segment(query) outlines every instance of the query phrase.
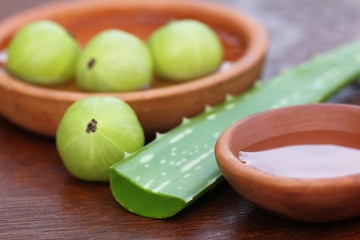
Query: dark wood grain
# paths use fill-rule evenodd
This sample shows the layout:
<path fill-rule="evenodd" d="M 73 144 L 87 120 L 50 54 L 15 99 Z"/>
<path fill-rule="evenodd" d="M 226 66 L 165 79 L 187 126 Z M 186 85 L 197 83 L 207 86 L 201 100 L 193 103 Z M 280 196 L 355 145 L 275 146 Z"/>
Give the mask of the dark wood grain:
<path fill-rule="evenodd" d="M 355 239 L 360 238 L 360 217 L 341 222 L 328 224 L 307 224 L 294 222 L 275 217 L 257 209 L 232 190 L 226 182 L 222 184 L 176 216 L 166 220 L 154 220 L 136 216 L 128 212 L 116 203 L 111 194 L 108 184 L 90 183 L 75 179 L 65 169 L 56 151 L 54 140 L 35 135 L 18 128 L 0 118 L 0 239 L 174 239 Z M 339 1 L 335 0 L 312 1 L 262 0 L 245 1 L 227 0 L 228 5 L 255 15 L 267 27 L 271 40 L 271 45 L 263 78 L 267 79 L 283 69 L 305 60 L 314 54 L 337 46 L 360 37 L 360 1 L 350 0 Z M 2 0 L 0 6 L 0 20 L 24 8 L 46 2 L 42 0 Z M 340 93 L 331 101 L 360 104 L 360 86 L 355 84 Z"/>

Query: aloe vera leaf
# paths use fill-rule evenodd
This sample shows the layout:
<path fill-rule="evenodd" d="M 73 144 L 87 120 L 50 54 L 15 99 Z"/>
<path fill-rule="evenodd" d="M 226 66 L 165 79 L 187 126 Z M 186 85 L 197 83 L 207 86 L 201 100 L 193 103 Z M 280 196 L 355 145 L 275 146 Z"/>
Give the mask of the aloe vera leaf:
<path fill-rule="evenodd" d="M 191 119 L 185 119 L 182 124 L 165 134 L 159 134 L 155 140 L 140 150 L 111 167 L 110 180 L 111 189 L 115 198 L 123 207 L 136 214 L 147 217 L 156 218 L 164 218 L 169 217 L 177 213 L 221 181 L 222 177 L 214 156 L 214 146 L 219 135 L 228 127 L 236 121 L 249 115 L 269 109 L 298 104 L 314 103 L 322 101 L 343 86 L 352 82 L 360 75 L 360 42 L 355 42 L 318 56 L 292 69 L 287 70 L 271 80 L 264 83 L 258 83 L 251 89 L 236 97 L 228 96 L 223 103 L 215 107 L 207 107 L 203 113 Z"/>

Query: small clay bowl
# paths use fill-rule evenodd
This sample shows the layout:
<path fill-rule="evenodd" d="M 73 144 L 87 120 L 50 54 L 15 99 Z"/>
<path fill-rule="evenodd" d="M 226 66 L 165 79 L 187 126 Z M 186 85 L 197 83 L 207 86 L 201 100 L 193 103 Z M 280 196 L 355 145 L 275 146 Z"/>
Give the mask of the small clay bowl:
<path fill-rule="evenodd" d="M 360 173 L 341 177 L 329 178 L 311 178 L 313 179 L 282 177 L 262 172 L 246 165 L 238 159 L 238 151 L 259 151 L 284 146 L 300 144 L 333 144 L 351 147 L 360 149 L 360 107 L 352 105 L 336 104 L 315 104 L 311 105 L 302 105 L 271 110 L 254 115 L 237 122 L 230 127 L 221 135 L 216 144 L 215 151 L 217 162 L 225 178 L 236 191 L 249 201 L 261 208 L 273 214 L 295 220 L 307 222 L 327 222 L 341 220 L 360 215 Z"/>
<path fill-rule="evenodd" d="M 131 92 L 119 93 L 94 93 L 84 92 L 77 88 L 74 82 L 68 85 L 54 88 L 45 88 L 27 84 L 13 77 L 6 72 L 4 65 L 0 71 L 0 88 L 1 114 L 10 121 L 31 131 L 45 135 L 54 136 L 59 122 L 67 108 L 75 101 L 85 97 L 98 96 L 112 96 L 123 99 L 133 107 L 147 135 L 154 135 L 155 131 L 163 132 L 172 128 L 181 122 L 182 117 L 191 117 L 203 111 L 205 105 L 213 105 L 223 101 L 227 93 L 236 94 L 250 87 L 260 75 L 264 58 L 267 48 L 267 36 L 263 28 L 257 21 L 245 14 L 219 5 L 192 1 L 140 0 L 138 1 L 86 1 L 57 3 L 41 6 L 24 12 L 7 19 L 0 23 L 0 50 L 4 50 L 13 35 L 20 27 L 29 22 L 40 19 L 50 19 L 66 27 L 83 46 L 93 36 L 103 30 L 113 28 L 121 29 L 134 34 L 145 40 L 158 27 L 174 19 L 183 19 L 190 18 L 199 20 L 211 26 L 221 38 L 225 53 L 224 63 L 228 66 L 225 70 L 219 70 L 209 75 L 189 82 L 178 84 L 172 84 L 155 80 L 153 85 L 148 89 Z"/>

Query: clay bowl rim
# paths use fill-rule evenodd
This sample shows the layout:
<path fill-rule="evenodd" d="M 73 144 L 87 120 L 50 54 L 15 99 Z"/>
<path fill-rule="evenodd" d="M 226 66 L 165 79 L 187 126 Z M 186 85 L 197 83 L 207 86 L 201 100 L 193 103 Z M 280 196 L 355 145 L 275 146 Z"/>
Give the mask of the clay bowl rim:
<path fill-rule="evenodd" d="M 50 3 L 23 11 L 0 22 L 0 40 L 9 38 L 14 29 L 13 25 L 20 27 L 26 22 L 42 18 L 36 15 L 42 16 L 51 13 L 57 14 L 66 12 L 70 15 L 85 7 L 88 10 L 100 8 L 106 9 L 114 4 L 118 6 L 144 7 L 144 5 L 149 5 L 151 10 L 151 4 L 157 3 L 167 6 L 176 4 L 180 6 L 189 8 L 193 7 L 202 8 L 210 14 L 215 13 L 219 15 L 227 15 L 237 21 L 242 30 L 248 37 L 245 54 L 237 60 L 227 69 L 222 71 L 218 71 L 204 77 L 191 81 L 155 89 L 144 90 L 128 92 L 90 92 L 58 90 L 30 84 L 17 79 L 5 71 L 2 77 L 0 74 L 0 87 L 15 91 L 25 95 L 54 100 L 76 101 L 82 98 L 96 96 L 112 96 L 120 98 L 126 101 L 141 101 L 141 99 L 154 99 L 183 94 L 185 92 L 196 92 L 210 87 L 231 78 L 252 68 L 265 55 L 268 47 L 268 37 L 265 30 L 259 22 L 251 16 L 241 11 L 235 11 L 224 5 L 204 2 L 155 0 L 150 1 L 144 0 L 131 1 L 126 3 L 112 0 L 102 1 L 89 1 L 82 0 L 73 2 Z M 1 47 L 6 49 L 6 46 Z"/>
<path fill-rule="evenodd" d="M 341 189 L 347 186 L 360 185 L 360 173 L 337 177 L 323 178 L 294 178 L 269 174 L 252 168 L 241 162 L 233 153 L 231 149 L 230 144 L 235 135 L 237 127 L 250 121 L 259 116 L 274 115 L 278 113 L 289 109 L 294 110 L 306 108 L 310 108 L 315 109 L 312 111 L 330 111 L 334 108 L 339 108 L 345 111 L 360 111 L 360 107 L 355 105 L 334 103 L 336 104 L 328 103 L 320 103 L 316 104 L 309 104 L 292 106 L 269 110 L 250 116 L 238 121 L 225 130 L 222 135 L 218 138 L 215 149 L 216 160 L 220 169 L 223 173 L 226 179 L 226 172 L 230 172 L 237 176 L 241 176 L 250 180 L 261 183 L 263 186 L 270 186 L 277 189 L 287 189 L 298 192 L 302 192 L 302 190 L 307 190 L 311 188 L 312 190 L 337 189 Z"/>

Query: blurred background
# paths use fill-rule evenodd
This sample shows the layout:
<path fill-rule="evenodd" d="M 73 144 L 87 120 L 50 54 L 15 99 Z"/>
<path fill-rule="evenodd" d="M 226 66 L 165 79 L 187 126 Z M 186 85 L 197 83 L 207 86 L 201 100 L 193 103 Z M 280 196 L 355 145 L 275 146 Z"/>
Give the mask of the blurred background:
<path fill-rule="evenodd" d="M 246 12 L 256 17 L 266 28 L 270 37 L 270 48 L 262 78 L 267 79 L 275 75 L 284 68 L 292 66 L 307 59 L 316 53 L 322 52 L 347 42 L 360 38 L 360 28 L 355 26 L 360 26 L 360 1 L 356 0 L 320 0 L 316 1 L 312 0 L 293 1 L 285 0 L 253 0 L 249 1 L 231 0 L 204 0 L 204 2 L 214 2 L 226 5 L 238 10 Z M 11 15 L 31 7 L 58 1 L 66 1 L 64 0 L 49 1 L 43 0 L 0 0 L 0 21 Z"/>

